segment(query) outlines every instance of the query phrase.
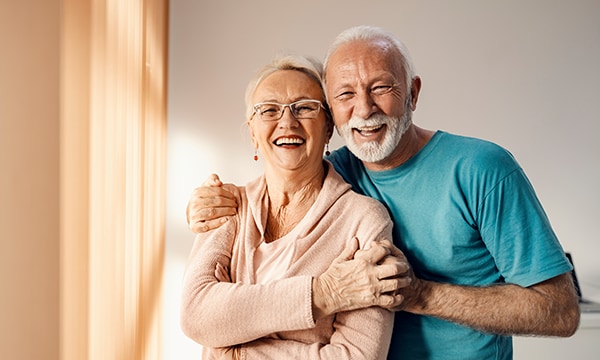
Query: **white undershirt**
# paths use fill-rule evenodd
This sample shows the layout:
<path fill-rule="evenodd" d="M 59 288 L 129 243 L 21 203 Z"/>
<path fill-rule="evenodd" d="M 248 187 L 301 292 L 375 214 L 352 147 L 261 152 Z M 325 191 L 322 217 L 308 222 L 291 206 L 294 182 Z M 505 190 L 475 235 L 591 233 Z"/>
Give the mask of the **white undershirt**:
<path fill-rule="evenodd" d="M 265 284 L 271 281 L 282 278 L 284 274 L 290 266 L 293 256 L 295 248 L 295 240 L 297 236 L 297 231 L 298 225 L 292 231 L 280 238 L 269 243 L 263 240 L 256 250 L 254 257 L 254 269 L 256 276 L 256 282 L 260 284 Z"/>

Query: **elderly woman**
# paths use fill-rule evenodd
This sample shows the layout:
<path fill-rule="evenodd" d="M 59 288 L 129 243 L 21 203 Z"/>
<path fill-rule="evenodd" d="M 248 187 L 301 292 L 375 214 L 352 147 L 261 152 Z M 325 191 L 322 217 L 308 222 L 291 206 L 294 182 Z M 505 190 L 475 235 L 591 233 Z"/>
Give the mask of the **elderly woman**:
<path fill-rule="evenodd" d="M 266 164 L 264 175 L 234 191 L 239 208 L 236 216 L 218 229 L 197 235 L 185 274 L 181 322 L 184 333 L 202 345 L 205 359 L 290 359 L 385 359 L 389 347 L 394 314 L 378 306 L 329 314 L 318 311 L 315 286 L 327 284 L 327 276 L 341 278 L 344 274 L 332 274 L 330 266 L 341 253 L 353 252 L 350 242 L 360 240 L 361 249 L 379 240 L 390 239 L 392 224 L 385 208 L 375 200 L 354 193 L 323 157 L 323 151 L 332 134 L 333 126 L 320 83 L 320 65 L 301 57 L 288 56 L 278 58 L 262 69 L 247 88 L 248 121 L 252 143 Z"/>

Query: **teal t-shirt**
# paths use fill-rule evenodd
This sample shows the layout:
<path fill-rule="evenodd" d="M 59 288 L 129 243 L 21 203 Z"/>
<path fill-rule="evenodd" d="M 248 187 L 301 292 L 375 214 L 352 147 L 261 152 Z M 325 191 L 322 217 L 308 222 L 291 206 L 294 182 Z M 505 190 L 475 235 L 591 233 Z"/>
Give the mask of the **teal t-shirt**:
<path fill-rule="evenodd" d="M 418 277 L 438 282 L 474 286 L 483 286 L 498 283 L 513 283 L 526 287 L 569 271 L 571 267 L 539 201 L 524 172 L 509 152 L 491 142 L 438 131 L 428 143 L 411 159 L 397 168 L 384 171 L 370 171 L 345 147 L 334 151 L 328 158 L 343 177 L 358 192 L 374 198 L 386 205 L 394 222 L 394 242 L 406 255 Z M 431 317 L 399 312 L 396 317 L 389 359 L 458 359 L 512 359 L 512 337 L 487 334 L 450 322 Z"/>

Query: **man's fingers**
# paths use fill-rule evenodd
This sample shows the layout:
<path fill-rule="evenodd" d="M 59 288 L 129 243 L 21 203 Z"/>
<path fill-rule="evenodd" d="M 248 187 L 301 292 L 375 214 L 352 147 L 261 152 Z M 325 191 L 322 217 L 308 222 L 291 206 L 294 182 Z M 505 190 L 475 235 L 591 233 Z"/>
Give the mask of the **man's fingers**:
<path fill-rule="evenodd" d="M 394 293 L 398 290 L 405 288 L 411 284 L 412 280 L 409 276 L 400 277 L 388 279 L 384 279 L 379 281 L 379 289 L 382 294 L 389 293 Z"/>
<path fill-rule="evenodd" d="M 379 241 L 379 244 L 389 249 L 391 255 L 397 257 L 404 257 L 404 255 L 401 250 L 396 247 L 393 243 L 392 241 L 385 239 L 387 240 L 383 240 Z"/>
<path fill-rule="evenodd" d="M 191 195 L 190 203 L 206 201 L 205 199 L 209 199 L 209 201 L 215 201 L 214 199 L 222 198 L 235 201 L 235 194 L 234 196 L 235 187 L 230 184 L 225 184 L 222 186 L 202 186 L 194 189 Z"/>
<path fill-rule="evenodd" d="M 217 219 L 218 217 L 234 215 L 237 209 L 237 201 L 234 194 L 236 190 L 235 186 L 227 183 L 220 187 L 213 187 L 203 186 L 195 189 L 192 194 L 191 198 L 186 208 L 186 218 L 191 229 L 197 227 L 196 223 Z"/>
<path fill-rule="evenodd" d="M 214 174 L 209 175 L 208 179 L 203 182 L 202 186 L 210 186 L 215 187 L 222 186 L 223 184 L 219 178 L 219 176 L 218 175 L 213 173 Z"/>
<path fill-rule="evenodd" d="M 411 268 L 409 264 L 404 257 L 400 258 L 389 255 L 384 258 L 379 264 L 378 269 L 378 278 L 381 279 L 392 277 L 396 277 L 408 274 Z"/>
<path fill-rule="evenodd" d="M 186 209 L 186 217 L 189 227 L 193 228 L 196 223 L 215 220 L 221 217 L 236 215 L 237 203 L 233 200 L 228 200 L 221 198 L 218 200 L 214 200 L 215 204 L 217 202 L 222 205 L 218 207 L 211 205 L 202 204 L 197 202 L 190 202 Z"/>
<path fill-rule="evenodd" d="M 377 298 L 374 305 L 382 307 L 391 311 L 398 311 L 402 310 L 402 305 L 404 300 L 404 296 L 399 294 L 383 294 Z"/>
<path fill-rule="evenodd" d="M 221 217 L 213 220 L 201 221 L 200 221 L 190 224 L 190 229 L 195 233 L 201 233 L 209 231 L 215 229 L 219 227 L 229 220 L 229 217 Z"/>
<path fill-rule="evenodd" d="M 196 209 L 190 210 L 190 222 L 207 221 L 216 219 L 220 217 L 227 216 L 231 216 L 236 214 L 236 209 L 235 205 L 227 204 L 222 207 L 203 207 Z"/>
<path fill-rule="evenodd" d="M 399 277 L 399 278 L 380 280 L 379 285 L 380 293 L 374 296 L 373 305 L 382 307 L 392 311 L 402 311 L 405 307 L 404 301 L 407 299 L 404 294 L 399 290 L 406 288 L 411 284 L 412 280 L 409 276 Z"/>
<path fill-rule="evenodd" d="M 228 270 L 223 266 L 219 263 L 217 263 L 216 266 L 215 271 L 215 275 L 216 279 L 220 282 L 231 282 L 230 279 Z"/>

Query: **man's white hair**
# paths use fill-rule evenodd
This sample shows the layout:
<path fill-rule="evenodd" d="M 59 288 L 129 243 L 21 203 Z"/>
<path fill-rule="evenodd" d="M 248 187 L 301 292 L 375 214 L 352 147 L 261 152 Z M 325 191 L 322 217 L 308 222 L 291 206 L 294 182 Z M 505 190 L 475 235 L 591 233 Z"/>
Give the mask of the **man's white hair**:
<path fill-rule="evenodd" d="M 380 27 L 365 25 L 361 25 L 347 29 L 338 35 L 328 49 L 324 62 L 324 68 L 323 85 L 325 86 L 328 63 L 331 56 L 339 47 L 345 44 L 357 41 L 383 41 L 391 45 L 399 52 L 401 59 L 399 59 L 405 72 L 406 89 L 410 89 L 415 73 L 414 66 L 409 52 L 407 48 L 396 36 Z"/>

